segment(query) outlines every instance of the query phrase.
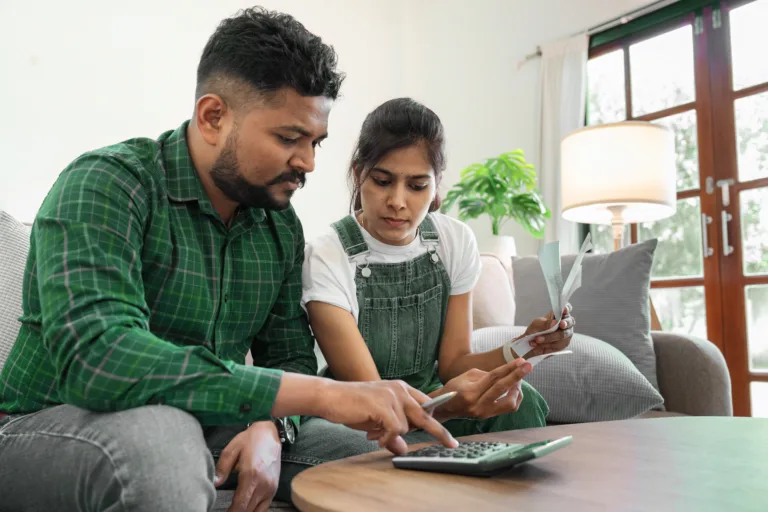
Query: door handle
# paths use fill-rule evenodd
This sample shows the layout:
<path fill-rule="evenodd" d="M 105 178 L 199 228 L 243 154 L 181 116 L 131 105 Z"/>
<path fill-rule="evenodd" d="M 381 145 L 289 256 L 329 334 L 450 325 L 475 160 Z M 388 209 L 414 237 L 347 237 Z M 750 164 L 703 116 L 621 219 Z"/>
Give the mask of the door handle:
<path fill-rule="evenodd" d="M 710 247 L 708 241 L 708 226 L 712 223 L 713 219 L 712 217 L 702 213 L 701 216 L 702 241 L 703 243 L 703 257 L 706 258 L 714 255 L 714 248 Z"/>
<path fill-rule="evenodd" d="M 725 256 L 728 256 L 734 252 L 734 247 L 729 244 L 728 223 L 733 219 L 732 214 L 722 209 L 721 214 L 721 224 L 723 244 L 723 252 Z"/>
<path fill-rule="evenodd" d="M 730 204 L 730 191 L 729 187 L 734 185 L 734 179 L 720 179 L 715 184 L 716 186 L 721 188 L 722 196 L 722 206 L 727 208 Z"/>

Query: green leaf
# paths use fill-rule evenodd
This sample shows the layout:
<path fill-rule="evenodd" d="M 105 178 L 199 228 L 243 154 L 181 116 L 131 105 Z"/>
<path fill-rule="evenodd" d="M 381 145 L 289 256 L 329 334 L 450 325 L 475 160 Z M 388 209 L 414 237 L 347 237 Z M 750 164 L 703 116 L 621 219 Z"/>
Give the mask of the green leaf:
<path fill-rule="evenodd" d="M 483 198 L 465 198 L 459 201 L 460 216 L 463 220 L 476 218 L 488 212 L 489 205 Z"/>
<path fill-rule="evenodd" d="M 543 234 L 547 218 L 551 216 L 538 191 L 534 166 L 527 162 L 522 149 L 516 149 L 492 158 L 488 158 L 479 163 L 473 163 L 461 171 L 460 179 L 445 196 L 441 210 L 447 212 L 458 203 L 459 218 L 465 220 L 486 215 L 491 218 L 494 233 L 497 233 L 500 225 L 509 220 L 515 220 L 533 236 L 540 238 Z"/>

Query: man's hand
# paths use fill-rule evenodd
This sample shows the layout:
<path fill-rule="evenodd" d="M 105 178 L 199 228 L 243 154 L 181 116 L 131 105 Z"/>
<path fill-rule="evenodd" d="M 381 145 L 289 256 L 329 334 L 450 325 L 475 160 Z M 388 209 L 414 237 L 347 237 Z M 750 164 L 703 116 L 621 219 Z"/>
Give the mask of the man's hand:
<path fill-rule="evenodd" d="M 567 304 L 557 330 L 551 333 L 542 335 L 536 338 L 529 343 L 534 348 L 523 356 L 527 358 L 560 351 L 564 349 L 568 346 L 573 335 L 573 328 L 575 324 L 575 318 L 570 315 L 571 308 L 570 304 Z M 524 335 L 528 335 L 546 330 L 554 326 L 555 322 L 554 314 L 551 312 L 546 316 L 535 319 L 527 328 Z"/>
<path fill-rule="evenodd" d="M 429 400 L 428 396 L 400 381 L 352 382 L 344 382 L 328 381 L 322 409 L 318 415 L 332 422 L 343 424 L 351 428 L 368 432 L 368 439 L 378 441 L 380 446 L 386 448 L 397 455 L 407 452 L 407 446 L 401 435 L 418 428 L 428 432 L 447 447 L 457 447 L 458 443 L 445 428 L 419 405 Z"/>
<path fill-rule="evenodd" d="M 436 410 L 436 416 L 443 421 L 455 417 L 489 418 L 518 410 L 523 398 L 521 383 L 524 376 L 531 371 L 532 367 L 524 359 L 520 358 L 497 368 L 490 372 L 477 369 L 471 369 L 447 382 L 445 386 L 440 390 L 440 394 L 457 390 L 458 395 Z"/>
<path fill-rule="evenodd" d="M 281 445 L 276 426 L 270 421 L 264 421 L 252 425 L 245 431 L 237 435 L 222 451 L 216 469 L 215 485 L 219 485 L 225 482 L 230 473 L 235 469 L 238 473 L 238 483 L 229 512 L 266 512 L 277 490 L 281 460 Z"/>

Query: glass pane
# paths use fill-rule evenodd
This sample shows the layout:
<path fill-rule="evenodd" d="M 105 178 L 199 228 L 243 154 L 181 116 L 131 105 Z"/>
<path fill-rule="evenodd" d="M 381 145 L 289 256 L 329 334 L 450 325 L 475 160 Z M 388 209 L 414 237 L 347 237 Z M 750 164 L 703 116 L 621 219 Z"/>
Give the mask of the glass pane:
<path fill-rule="evenodd" d="M 768 383 L 762 382 L 751 382 L 750 386 L 751 402 L 751 417 L 768 418 Z"/>
<path fill-rule="evenodd" d="M 695 110 L 682 113 L 661 119 L 654 122 L 669 128 L 674 134 L 675 140 L 677 167 L 677 191 L 699 188 L 698 144 L 696 114 Z"/>
<path fill-rule="evenodd" d="M 746 181 L 764 177 L 768 177 L 768 92 L 737 99 L 734 104 L 737 136 L 739 181 Z"/>
<path fill-rule="evenodd" d="M 614 251 L 614 244 L 612 230 L 612 226 L 608 225 L 600 225 L 592 224 L 590 227 L 593 245 L 593 253 L 598 254 L 607 254 Z M 629 244 L 631 234 L 629 225 L 626 225 L 624 229 L 624 240 L 625 244 Z"/>
<path fill-rule="evenodd" d="M 763 274 L 768 273 L 768 207 L 768 188 L 759 188 L 745 191 L 740 194 L 742 238 L 744 272 L 746 275 Z"/>
<path fill-rule="evenodd" d="M 638 239 L 642 241 L 657 237 L 659 241 L 654 257 L 654 261 L 651 275 L 653 279 L 664 278 L 699 277 L 703 276 L 703 268 L 700 201 L 697 197 L 677 201 L 677 210 L 674 216 L 656 222 L 638 224 Z"/>
<path fill-rule="evenodd" d="M 748 342 L 748 346 L 750 365 L 751 370 L 764 371 L 768 371 L 768 336 L 765 335 L 768 331 L 768 285 L 754 285 L 745 287 Z"/>
<path fill-rule="evenodd" d="M 632 113 L 634 117 L 693 101 L 695 97 L 693 43 L 692 26 L 688 25 L 678 29 L 630 46 L 630 57 L 632 100 Z"/>
<path fill-rule="evenodd" d="M 730 13 L 730 27 L 734 91 L 768 81 L 768 66 L 764 65 L 765 61 L 765 50 L 768 46 L 768 32 L 765 27 L 768 16 L 768 0 L 759 0 L 734 9 Z"/>
<path fill-rule="evenodd" d="M 589 125 L 595 125 L 612 122 L 622 121 L 626 119 L 624 67 L 624 57 L 623 50 L 618 50 L 589 60 L 587 69 L 588 85 L 587 120 Z"/>
<path fill-rule="evenodd" d="M 672 288 L 657 288 L 650 291 L 652 301 L 662 326 L 662 330 L 675 333 L 691 335 L 707 339 L 707 329 L 704 287 L 696 287 Z"/>

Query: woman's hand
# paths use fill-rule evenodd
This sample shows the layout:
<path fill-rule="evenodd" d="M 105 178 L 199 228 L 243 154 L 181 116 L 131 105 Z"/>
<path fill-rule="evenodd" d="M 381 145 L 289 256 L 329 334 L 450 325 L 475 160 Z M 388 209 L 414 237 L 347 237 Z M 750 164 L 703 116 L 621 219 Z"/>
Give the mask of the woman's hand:
<path fill-rule="evenodd" d="M 529 343 L 534 348 L 523 356 L 527 358 L 539 355 L 547 354 L 563 350 L 568 346 L 573 335 L 573 328 L 575 324 L 575 318 L 570 315 L 571 309 L 571 305 L 567 304 L 565 308 L 557 330 L 551 333 L 539 336 Z M 554 326 L 555 322 L 554 314 L 551 312 L 546 316 L 535 319 L 528 327 L 524 335 L 532 334 L 544 331 Z"/>
<path fill-rule="evenodd" d="M 455 417 L 488 418 L 511 412 L 517 411 L 523 399 L 521 384 L 523 377 L 531 371 L 532 367 L 524 359 L 520 358 L 497 368 L 490 372 L 477 369 L 471 369 L 449 381 L 435 396 L 455 390 L 459 394 L 444 405 L 436 409 L 434 415 L 441 422 Z"/>

